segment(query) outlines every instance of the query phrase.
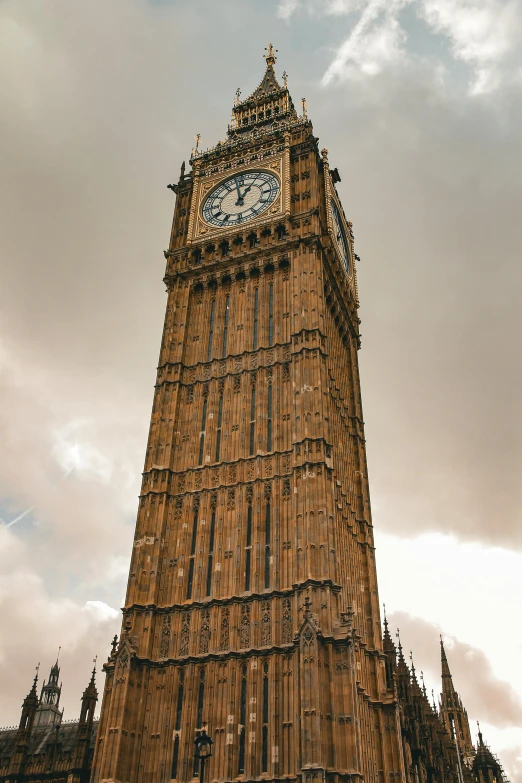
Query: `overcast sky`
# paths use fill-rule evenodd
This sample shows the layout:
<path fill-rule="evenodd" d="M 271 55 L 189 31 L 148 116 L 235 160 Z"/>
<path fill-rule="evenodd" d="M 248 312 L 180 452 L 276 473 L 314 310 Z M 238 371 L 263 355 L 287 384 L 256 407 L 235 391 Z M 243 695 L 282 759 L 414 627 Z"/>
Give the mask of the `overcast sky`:
<path fill-rule="evenodd" d="M 236 87 L 248 95 L 262 78 L 264 48 L 271 39 L 279 50 L 277 72 L 287 71 L 295 104 L 305 95 L 314 129 L 342 177 L 339 188 L 345 211 L 353 222 L 359 265 L 362 330 L 361 368 L 381 599 L 429 687 L 439 690 L 439 632 L 445 636 L 456 687 L 515 783 L 522 781 L 522 726 L 521 321 L 522 0 L 56 0 L 0 0 L 1 289 L 0 309 L 0 724 L 16 724 L 38 660 L 46 677 L 60 644 L 66 718 L 75 718 L 95 654 L 104 661 L 120 622 L 165 304 L 163 250 L 168 244 L 174 197 L 165 186 L 176 179 L 199 131 L 204 147 L 224 138 Z"/>

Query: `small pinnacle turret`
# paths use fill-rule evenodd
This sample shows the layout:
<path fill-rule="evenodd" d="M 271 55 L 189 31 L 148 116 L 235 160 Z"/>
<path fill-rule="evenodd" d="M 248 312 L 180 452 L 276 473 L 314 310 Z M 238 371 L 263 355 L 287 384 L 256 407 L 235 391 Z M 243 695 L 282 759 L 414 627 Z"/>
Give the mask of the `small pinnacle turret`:
<path fill-rule="evenodd" d="M 59 683 L 60 670 L 59 665 L 59 659 L 60 647 L 55 664 L 51 667 L 48 681 L 43 683 L 37 712 L 35 718 L 35 726 L 50 725 L 60 725 L 62 718 L 63 712 L 59 707 L 61 692 L 61 686 Z"/>

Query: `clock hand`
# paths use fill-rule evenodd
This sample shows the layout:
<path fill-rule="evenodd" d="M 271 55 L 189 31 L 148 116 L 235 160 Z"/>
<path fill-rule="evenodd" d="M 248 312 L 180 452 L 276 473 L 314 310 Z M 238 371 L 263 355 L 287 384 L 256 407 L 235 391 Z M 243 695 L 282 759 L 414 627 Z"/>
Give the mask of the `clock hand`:
<path fill-rule="evenodd" d="M 238 200 L 236 202 L 236 206 L 239 206 L 243 204 L 243 196 L 242 196 L 239 188 L 239 184 L 237 178 L 234 178 L 234 182 L 236 186 L 238 196 Z"/>

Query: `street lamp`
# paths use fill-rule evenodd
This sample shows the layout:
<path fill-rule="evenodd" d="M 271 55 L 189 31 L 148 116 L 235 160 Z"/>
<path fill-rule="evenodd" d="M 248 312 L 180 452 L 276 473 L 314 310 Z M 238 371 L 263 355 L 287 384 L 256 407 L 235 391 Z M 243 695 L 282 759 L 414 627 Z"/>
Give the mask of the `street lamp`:
<path fill-rule="evenodd" d="M 206 729 L 196 731 L 196 737 L 194 741 L 195 747 L 195 759 L 200 761 L 200 783 L 204 783 L 204 768 L 206 760 L 212 756 L 212 747 L 213 741 L 206 732 Z"/>

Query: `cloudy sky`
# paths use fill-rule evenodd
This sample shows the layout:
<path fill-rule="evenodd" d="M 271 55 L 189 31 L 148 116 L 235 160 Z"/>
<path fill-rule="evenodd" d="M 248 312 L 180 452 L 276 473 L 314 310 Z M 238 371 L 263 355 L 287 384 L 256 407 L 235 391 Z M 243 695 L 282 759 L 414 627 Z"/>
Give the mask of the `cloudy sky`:
<path fill-rule="evenodd" d="M 66 718 L 74 718 L 95 654 L 105 660 L 123 600 L 165 303 L 162 279 L 174 199 L 166 184 L 176 179 L 199 131 L 204 147 L 224 138 L 236 87 L 248 94 L 263 76 L 263 49 L 271 39 L 279 50 L 278 71 L 286 69 L 295 103 L 306 96 L 314 130 L 343 178 L 338 190 L 354 226 L 359 268 L 363 346 L 360 355 L 381 598 L 430 688 L 438 689 L 440 632 L 445 636 L 455 680 L 474 722 L 477 718 L 515 783 L 522 781 L 522 665 L 521 385 L 522 183 L 522 0 L 183 0 L 0 0 L 1 293 L 0 297 L 0 724 L 15 724 L 38 660 L 46 675 L 60 644 Z"/>

